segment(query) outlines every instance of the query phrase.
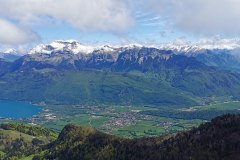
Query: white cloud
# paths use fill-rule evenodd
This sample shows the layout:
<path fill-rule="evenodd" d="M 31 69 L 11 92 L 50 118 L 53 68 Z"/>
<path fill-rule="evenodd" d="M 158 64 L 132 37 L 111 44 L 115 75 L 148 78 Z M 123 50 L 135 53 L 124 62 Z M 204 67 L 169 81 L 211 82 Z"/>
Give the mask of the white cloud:
<path fill-rule="evenodd" d="M 237 36 L 240 32 L 240 19 L 239 21 L 240 13 L 240 0 L 138 0 L 141 1 L 142 8 L 147 12 L 150 11 L 154 12 L 159 15 L 165 20 L 167 19 L 166 27 L 171 26 L 177 30 L 183 31 L 189 33 L 208 35 L 218 35 L 216 34 L 231 36 Z"/>
<path fill-rule="evenodd" d="M 6 0 L 0 0 L 0 15 L 5 17 L 19 21 L 19 23 L 26 25 L 33 24 L 42 23 L 46 17 L 55 19 L 60 21 L 69 23 L 79 29 L 85 31 L 97 31 L 116 32 L 120 32 L 128 30 L 134 23 L 134 21 L 131 17 L 131 14 L 126 5 L 124 1 L 115 0 Z"/>
<path fill-rule="evenodd" d="M 164 33 L 165 37 L 174 36 L 178 34 L 189 33 L 193 33 L 193 35 L 201 35 L 206 36 L 219 35 L 232 37 L 236 37 L 240 32 L 240 8 L 239 10 L 240 0 L 0 0 L 0 22 L 6 26 L 4 30 L 0 29 L 0 43 L 7 43 L 14 44 L 27 43 L 38 37 L 31 29 L 41 29 L 45 26 L 57 26 L 69 24 L 73 26 L 81 31 L 88 32 L 96 31 L 112 33 L 124 33 L 125 31 L 129 31 L 133 33 L 137 30 L 142 30 L 144 32 L 153 32 L 156 30 L 162 33 Z M 134 30 L 129 29 L 136 23 L 138 24 Z M 167 34 L 163 32 L 171 30 L 175 33 Z M 9 37 L 17 37 L 15 39 Z"/>
<path fill-rule="evenodd" d="M 2 19 L 0 19 L 0 27 L 1 25 L 0 34 L 0 43 L 5 44 L 9 44 L 13 45 L 22 44 L 35 41 L 39 39 L 38 35 L 32 31 L 28 29 L 24 28 L 21 28 L 10 22 L 6 20 Z"/>

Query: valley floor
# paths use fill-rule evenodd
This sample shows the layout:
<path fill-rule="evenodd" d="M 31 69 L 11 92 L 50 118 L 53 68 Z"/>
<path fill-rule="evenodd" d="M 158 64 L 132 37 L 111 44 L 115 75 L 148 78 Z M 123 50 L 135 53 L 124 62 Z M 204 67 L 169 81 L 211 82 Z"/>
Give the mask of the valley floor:
<path fill-rule="evenodd" d="M 217 102 L 204 106 L 196 106 L 188 108 L 157 107 L 141 106 L 120 106 L 106 105 L 102 106 L 96 105 L 97 106 L 79 105 L 81 106 L 49 105 L 45 106 L 41 114 L 28 119 L 15 120 L 22 122 L 35 124 L 39 124 L 47 128 L 60 132 L 66 124 L 72 123 L 94 127 L 106 133 L 125 137 L 134 138 L 154 136 L 175 133 L 193 128 L 199 126 L 200 124 L 209 120 L 216 116 L 228 113 L 240 113 L 240 101 L 227 101 L 225 102 Z"/>

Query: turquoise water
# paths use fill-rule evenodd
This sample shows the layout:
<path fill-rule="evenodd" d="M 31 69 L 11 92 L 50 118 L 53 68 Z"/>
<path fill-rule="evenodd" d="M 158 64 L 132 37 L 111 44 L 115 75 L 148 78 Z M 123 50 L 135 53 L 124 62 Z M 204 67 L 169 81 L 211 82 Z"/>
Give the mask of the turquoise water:
<path fill-rule="evenodd" d="M 34 115 L 38 114 L 43 109 L 39 106 L 33 105 L 29 103 L 25 102 L 14 101 L 10 101 L 0 100 L 0 117 L 3 118 L 29 118 L 33 116 Z"/>

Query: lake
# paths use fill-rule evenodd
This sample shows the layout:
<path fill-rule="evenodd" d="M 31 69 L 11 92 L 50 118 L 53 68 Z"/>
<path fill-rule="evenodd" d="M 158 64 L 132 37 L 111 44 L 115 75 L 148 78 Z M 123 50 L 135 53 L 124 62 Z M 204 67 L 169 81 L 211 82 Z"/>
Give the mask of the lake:
<path fill-rule="evenodd" d="M 15 101 L 10 101 L 0 100 L 0 117 L 3 118 L 28 118 L 32 117 L 32 116 L 37 114 L 42 111 L 42 107 L 34 105 L 31 104 L 27 102 Z"/>

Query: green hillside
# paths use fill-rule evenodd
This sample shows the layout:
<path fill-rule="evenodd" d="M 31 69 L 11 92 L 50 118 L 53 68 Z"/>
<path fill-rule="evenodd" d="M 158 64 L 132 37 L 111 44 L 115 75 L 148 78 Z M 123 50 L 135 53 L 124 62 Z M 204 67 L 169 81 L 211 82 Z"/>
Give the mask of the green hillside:
<path fill-rule="evenodd" d="M 88 70 L 89 71 L 65 72 L 61 73 L 59 72 L 41 73 L 37 72 L 17 73 L 10 73 L 0 78 L 0 89 L 1 87 L 0 97 L 3 99 L 26 100 L 28 101 L 39 102 L 43 101 L 52 104 L 84 104 L 89 103 L 93 104 L 97 103 L 106 104 L 110 103 L 115 104 L 134 104 L 171 105 L 186 105 L 188 106 L 197 104 L 196 99 L 188 93 L 175 88 L 165 81 L 160 75 L 156 74 L 128 73 L 123 73 Z"/>
<path fill-rule="evenodd" d="M 51 142 L 57 138 L 57 134 L 45 128 L 43 128 L 39 126 L 35 126 L 26 124 L 8 123 L 4 123 L 0 125 L 0 159 L 18 159 L 26 157 L 31 155 L 37 153 L 41 152 L 42 148 L 41 147 Z"/>
<path fill-rule="evenodd" d="M 238 80 L 239 75 L 215 70 L 206 71 L 208 70 L 186 70 L 182 71 L 174 70 L 167 70 L 159 73 L 151 72 L 142 73 L 137 71 L 125 72 L 119 72 L 92 70 L 72 71 L 58 71 L 50 69 L 44 69 L 42 70 L 38 70 L 8 73 L 0 77 L 0 86 L 1 90 L 0 95 L 0 99 L 6 99 L 30 101 L 35 103 L 44 102 L 48 104 L 142 104 L 158 106 L 191 106 L 204 103 L 210 99 L 224 96 L 226 99 L 231 98 L 238 99 L 239 95 L 240 83 Z"/>

